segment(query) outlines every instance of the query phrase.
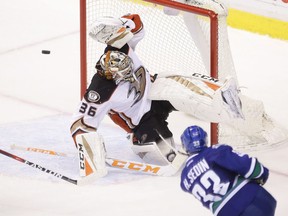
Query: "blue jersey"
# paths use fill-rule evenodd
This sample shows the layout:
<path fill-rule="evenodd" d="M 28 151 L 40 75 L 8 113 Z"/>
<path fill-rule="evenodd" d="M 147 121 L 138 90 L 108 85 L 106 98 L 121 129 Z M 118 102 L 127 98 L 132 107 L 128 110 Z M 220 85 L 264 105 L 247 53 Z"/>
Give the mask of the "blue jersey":
<path fill-rule="evenodd" d="M 207 148 L 200 152 L 189 157 L 183 170 L 181 176 L 181 187 L 184 191 L 192 194 L 207 208 L 209 208 L 216 216 L 221 210 L 221 214 L 226 215 L 238 215 L 251 203 L 260 186 L 256 181 L 264 180 L 264 183 L 267 179 L 269 174 L 268 169 L 258 162 L 256 158 L 248 156 L 247 154 L 241 154 L 234 151 L 230 146 L 218 144 Z"/>

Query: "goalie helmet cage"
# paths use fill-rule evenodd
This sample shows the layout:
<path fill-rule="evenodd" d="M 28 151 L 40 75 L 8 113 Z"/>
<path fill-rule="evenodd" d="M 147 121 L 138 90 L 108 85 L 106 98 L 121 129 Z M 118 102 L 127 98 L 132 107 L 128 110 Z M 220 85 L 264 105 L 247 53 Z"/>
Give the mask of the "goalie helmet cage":
<path fill-rule="evenodd" d="M 159 73 L 162 71 L 180 71 L 185 75 L 191 75 L 191 71 L 209 75 L 223 81 L 227 76 L 233 76 L 237 82 L 237 78 L 231 53 L 228 37 L 226 20 L 227 16 L 227 11 L 225 7 L 216 1 L 206 0 L 194 0 L 189 1 L 179 0 L 175 1 L 171 0 L 80 0 L 80 44 L 81 66 L 81 96 L 83 96 L 90 80 L 95 72 L 95 66 L 96 62 L 103 53 L 105 45 L 95 41 L 88 36 L 89 27 L 98 17 L 107 16 L 111 16 L 120 17 L 129 13 L 135 13 L 139 14 L 143 22 L 145 29 L 145 36 L 137 46 L 136 51 L 142 61 L 152 74 Z M 242 95 L 243 111 L 246 118 L 245 122 L 236 120 L 231 123 L 232 127 L 221 124 L 211 123 L 210 130 L 211 144 L 219 143 L 228 143 L 241 150 L 253 150 L 277 145 L 287 139 L 286 130 L 275 123 L 264 111 L 263 104 L 259 101 L 254 100 Z"/>

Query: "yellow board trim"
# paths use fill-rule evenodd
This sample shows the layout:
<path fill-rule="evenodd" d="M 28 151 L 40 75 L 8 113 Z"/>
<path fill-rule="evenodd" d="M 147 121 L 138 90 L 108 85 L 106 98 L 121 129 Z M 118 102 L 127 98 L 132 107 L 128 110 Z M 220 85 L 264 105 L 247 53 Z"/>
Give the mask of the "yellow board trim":
<path fill-rule="evenodd" d="M 288 40 L 288 22 L 286 22 L 275 19 L 249 13 L 234 9 L 229 9 L 229 13 L 227 23 L 228 21 L 228 25 L 232 27 L 237 29 L 241 29 L 263 35 L 267 35 L 273 38 L 283 39 L 284 40 Z"/>

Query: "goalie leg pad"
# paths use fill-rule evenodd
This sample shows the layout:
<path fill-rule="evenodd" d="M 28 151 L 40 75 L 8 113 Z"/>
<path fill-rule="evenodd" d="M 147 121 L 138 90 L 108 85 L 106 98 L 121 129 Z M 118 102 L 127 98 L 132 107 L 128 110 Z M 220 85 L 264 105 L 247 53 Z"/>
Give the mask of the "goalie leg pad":
<path fill-rule="evenodd" d="M 80 176 L 84 177 L 90 175 L 92 175 L 98 178 L 107 175 L 108 172 L 106 166 L 105 162 L 106 154 L 105 148 L 102 136 L 95 132 L 91 133 L 88 133 L 80 134 L 76 136 L 76 140 L 78 151 L 79 160 Z"/>
<path fill-rule="evenodd" d="M 206 75 L 203 79 L 199 73 L 196 78 L 195 76 L 189 77 L 184 77 L 176 75 L 165 77 L 158 77 L 152 85 L 149 95 L 149 99 L 154 100 L 167 100 L 178 110 L 191 115 L 201 120 L 211 122 L 230 122 L 233 118 L 238 117 L 243 118 L 241 107 L 241 102 L 235 85 L 234 87 L 232 78 L 228 79 L 224 84 L 217 80 L 215 81 L 207 76 Z"/>

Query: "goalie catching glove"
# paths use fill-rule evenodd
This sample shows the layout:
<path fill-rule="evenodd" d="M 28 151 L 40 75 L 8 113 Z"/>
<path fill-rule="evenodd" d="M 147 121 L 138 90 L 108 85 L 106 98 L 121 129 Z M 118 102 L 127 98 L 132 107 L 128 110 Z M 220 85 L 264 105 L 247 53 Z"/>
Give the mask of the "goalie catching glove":
<path fill-rule="evenodd" d="M 140 18 L 138 14 L 129 14 L 120 18 L 108 17 L 101 17 L 96 20 L 91 26 L 89 32 L 89 36 L 97 41 L 120 49 L 133 38 L 133 36 L 139 32 L 143 29 L 143 25 Z"/>

